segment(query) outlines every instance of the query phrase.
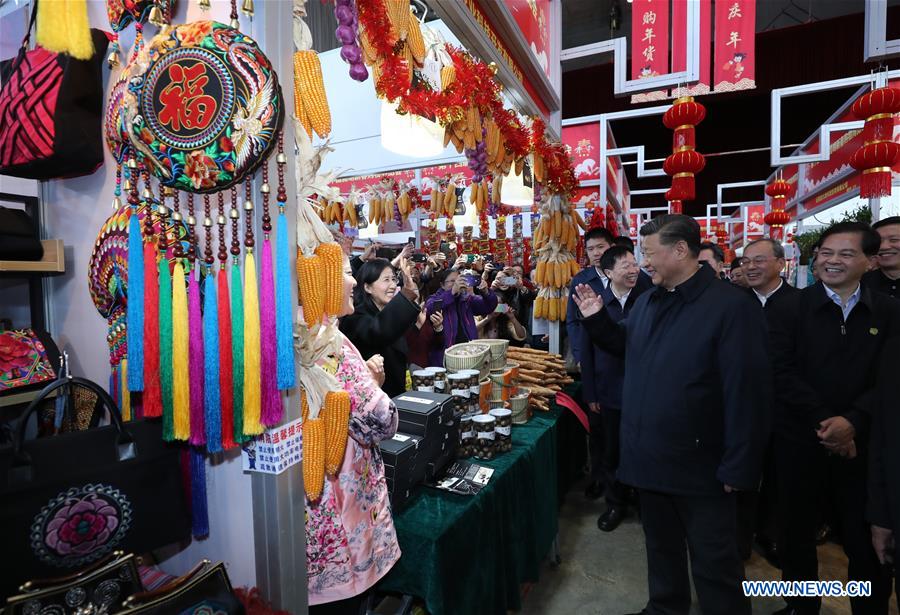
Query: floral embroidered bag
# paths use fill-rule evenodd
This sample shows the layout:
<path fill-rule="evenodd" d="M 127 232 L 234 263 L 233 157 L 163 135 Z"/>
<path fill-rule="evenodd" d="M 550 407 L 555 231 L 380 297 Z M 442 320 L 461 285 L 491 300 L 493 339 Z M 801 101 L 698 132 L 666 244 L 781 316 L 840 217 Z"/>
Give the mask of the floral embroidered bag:
<path fill-rule="evenodd" d="M 140 554 L 190 538 L 190 522 L 182 485 L 178 449 L 162 441 L 161 423 L 149 420 L 122 421 L 119 410 L 106 391 L 93 382 L 80 378 L 59 379 L 46 387 L 28 407 L 18 427 L 12 446 L 0 450 L 0 527 L 4 527 L 3 555 L 0 559 L 0 600 L 15 593 L 18 587 L 30 579 L 57 577 L 82 568 L 117 550 Z M 25 439 L 26 428 L 32 415 L 63 387 L 70 390 L 82 386 L 98 397 L 110 418 L 110 424 L 85 430 L 29 440 Z"/>

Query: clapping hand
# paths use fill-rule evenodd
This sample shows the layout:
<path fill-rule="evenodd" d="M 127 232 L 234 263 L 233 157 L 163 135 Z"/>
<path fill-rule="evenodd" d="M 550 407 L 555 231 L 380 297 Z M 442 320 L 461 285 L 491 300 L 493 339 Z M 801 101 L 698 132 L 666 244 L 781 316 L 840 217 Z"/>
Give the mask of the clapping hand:
<path fill-rule="evenodd" d="M 383 385 L 385 380 L 384 361 L 383 356 L 376 354 L 371 357 L 366 363 L 369 370 L 379 387 Z"/>
<path fill-rule="evenodd" d="M 583 317 L 587 318 L 600 312 L 604 305 L 602 300 L 588 284 L 578 284 L 572 297 L 576 305 L 579 309 Z"/>

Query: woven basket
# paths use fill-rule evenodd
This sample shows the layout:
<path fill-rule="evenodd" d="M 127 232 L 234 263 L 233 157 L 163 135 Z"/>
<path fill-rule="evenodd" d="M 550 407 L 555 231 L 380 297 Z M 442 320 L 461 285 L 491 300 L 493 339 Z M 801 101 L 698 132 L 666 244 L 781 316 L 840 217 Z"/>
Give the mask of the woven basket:
<path fill-rule="evenodd" d="M 509 341 L 500 339 L 481 339 L 479 343 L 488 345 L 490 349 L 489 367 L 491 370 L 503 368 L 506 363 L 507 352 L 509 345 Z"/>
<path fill-rule="evenodd" d="M 522 424 L 527 423 L 529 416 L 529 389 L 525 388 L 519 387 L 515 394 L 509 399 L 510 408 L 512 411 L 512 420 L 514 424 Z M 517 396 L 523 394 L 523 396 Z"/>
<path fill-rule="evenodd" d="M 475 369 L 483 372 L 486 363 L 489 356 L 490 350 L 488 346 L 483 344 L 468 342 L 469 343 L 457 344 L 452 346 L 445 351 L 444 360 L 444 364 L 448 371 L 455 372 L 468 369 Z"/>

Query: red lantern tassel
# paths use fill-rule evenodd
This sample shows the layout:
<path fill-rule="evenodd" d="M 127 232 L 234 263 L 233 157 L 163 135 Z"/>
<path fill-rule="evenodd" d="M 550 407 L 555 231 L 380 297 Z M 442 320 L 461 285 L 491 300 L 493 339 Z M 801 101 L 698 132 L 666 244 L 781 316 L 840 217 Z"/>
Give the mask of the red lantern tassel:
<path fill-rule="evenodd" d="M 144 320 L 143 324 L 144 350 L 144 390 L 142 399 L 143 413 L 144 417 L 162 417 L 162 403 L 160 377 L 159 318 L 159 288 L 156 244 L 152 242 L 146 242 L 143 247 L 144 267 Z"/>
<path fill-rule="evenodd" d="M 233 405 L 233 381 L 231 319 L 229 293 L 227 275 L 224 268 L 217 273 L 217 290 L 218 324 L 219 328 L 220 376 L 221 414 L 222 424 L 222 445 L 225 450 L 235 447 L 234 434 Z"/>
<path fill-rule="evenodd" d="M 683 214 L 683 202 L 680 200 L 671 200 L 670 203 L 670 214 Z"/>
<path fill-rule="evenodd" d="M 877 167 L 863 170 L 860 183 L 860 198 L 877 198 L 891 195 L 892 175 L 890 167 Z"/>
<path fill-rule="evenodd" d="M 673 176 L 670 194 L 673 200 L 681 201 L 688 200 L 694 200 L 695 196 L 695 179 L 693 173 L 678 173 Z"/>

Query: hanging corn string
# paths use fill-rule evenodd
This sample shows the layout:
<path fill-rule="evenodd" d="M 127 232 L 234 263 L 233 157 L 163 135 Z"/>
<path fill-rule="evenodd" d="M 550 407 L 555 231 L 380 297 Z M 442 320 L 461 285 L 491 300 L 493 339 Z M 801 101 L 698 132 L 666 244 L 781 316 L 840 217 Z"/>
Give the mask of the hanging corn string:
<path fill-rule="evenodd" d="M 173 438 L 185 441 L 190 438 L 190 379 L 189 322 L 185 260 L 188 255 L 184 253 L 182 242 L 177 242 L 174 247 L 175 265 L 172 277 L 172 355 L 173 419 L 174 429 Z M 176 191 L 174 202 L 173 222 L 180 223 L 183 219 L 180 210 L 180 196 Z"/>
<path fill-rule="evenodd" d="M 126 312 L 127 360 L 132 369 L 126 371 L 127 391 L 143 392 L 143 349 L 144 281 L 143 255 L 141 230 L 138 214 L 139 203 L 138 184 L 139 175 L 137 161 L 132 157 L 127 162 L 128 174 L 126 185 L 131 213 L 129 220 L 127 267 L 128 271 Z"/>
<path fill-rule="evenodd" d="M 284 168 L 287 160 L 284 153 L 283 132 L 278 137 L 278 152 L 276 158 L 278 178 L 277 196 L 278 214 L 276 219 L 275 272 L 276 311 L 277 377 L 279 390 L 293 389 L 296 381 L 294 359 L 292 323 L 292 306 L 289 275 L 291 258 L 289 252 L 287 224 L 285 213 L 285 206 L 287 198 L 284 177 Z"/>
<path fill-rule="evenodd" d="M 246 253 L 244 265 L 244 402 L 243 431 L 245 435 L 258 435 L 264 430 L 261 421 L 260 358 L 260 325 L 259 302 L 256 267 L 253 252 L 254 245 L 253 224 L 253 204 L 251 198 L 251 183 L 249 179 L 245 182 L 245 241 Z"/>
<path fill-rule="evenodd" d="M 167 240 L 165 230 L 160 235 L 158 272 L 159 288 L 159 346 L 160 352 L 159 361 L 160 387 L 162 411 L 163 437 L 166 441 L 174 440 L 173 389 L 173 364 L 172 279 L 168 260 L 166 256 L 167 250 Z M 171 196 L 174 191 L 166 186 L 161 192 L 160 217 L 168 216 L 168 210 L 166 206 L 166 197 Z M 167 228 L 163 217 L 163 229 Z"/>
<path fill-rule="evenodd" d="M 221 436 L 222 446 L 225 450 L 235 447 L 234 430 L 232 343 L 230 302 L 227 272 L 227 251 L 225 237 L 225 227 L 226 221 L 224 205 L 224 191 L 218 191 L 217 198 L 218 254 L 219 267 L 217 275 L 217 305 L 219 357 L 219 388 L 221 404 Z"/>
<path fill-rule="evenodd" d="M 144 360 L 142 367 L 144 374 L 144 390 L 141 401 L 143 416 L 152 418 L 161 417 L 162 411 L 161 387 L 159 376 L 160 357 L 159 352 L 159 281 L 157 275 L 158 266 L 157 262 L 158 254 L 154 228 L 154 213 L 158 214 L 158 219 L 161 223 L 161 236 L 165 236 L 165 210 L 155 206 L 150 187 L 149 173 L 144 169 L 143 174 L 145 186 L 143 196 L 145 209 L 143 257 L 144 265 L 144 320 L 143 324 Z"/>
<path fill-rule="evenodd" d="M 262 196 L 262 222 L 263 240 L 261 257 L 259 298 L 260 330 L 260 377 L 261 399 L 261 423 L 265 426 L 274 426 L 281 422 L 283 413 L 281 399 L 277 385 L 277 357 L 275 307 L 275 296 L 270 233 L 272 229 L 268 206 L 269 202 L 270 187 L 268 181 L 268 163 L 262 165 L 262 185 L 260 189 Z"/>
<path fill-rule="evenodd" d="M 203 320 L 204 369 L 204 418 L 207 450 L 211 453 L 222 452 L 221 422 L 221 410 L 219 362 L 218 314 L 214 265 L 215 261 L 212 248 L 213 237 L 210 198 L 207 193 L 204 197 L 204 219 L 203 224 L 205 232 L 204 275 Z"/>
<path fill-rule="evenodd" d="M 242 283 L 240 265 L 240 251 L 239 227 L 240 211 L 238 207 L 237 187 L 231 187 L 231 206 L 230 215 L 232 230 L 231 248 L 230 252 L 232 256 L 231 277 L 232 362 L 234 439 L 238 444 L 246 441 L 243 428 L 244 396 L 244 315 Z"/>
<path fill-rule="evenodd" d="M 204 404 L 203 382 L 204 366 L 203 330 L 199 281 L 198 244 L 194 203 L 194 194 L 188 194 L 188 223 L 190 243 L 189 251 L 190 271 L 188 283 L 189 363 L 190 377 L 189 381 L 190 409 L 190 443 L 197 446 L 205 445 Z"/>

